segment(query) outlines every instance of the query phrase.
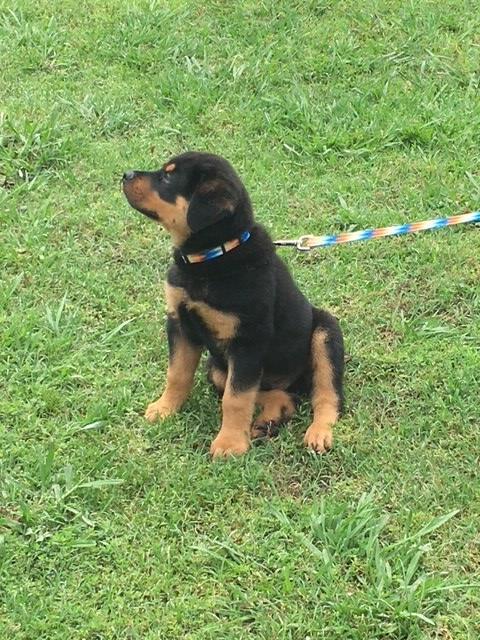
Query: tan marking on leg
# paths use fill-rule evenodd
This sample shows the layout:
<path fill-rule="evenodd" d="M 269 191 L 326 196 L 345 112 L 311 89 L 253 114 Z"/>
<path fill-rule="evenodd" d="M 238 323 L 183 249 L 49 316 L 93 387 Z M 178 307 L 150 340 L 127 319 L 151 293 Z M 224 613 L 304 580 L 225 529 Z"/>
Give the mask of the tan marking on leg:
<path fill-rule="evenodd" d="M 227 374 L 223 371 L 213 366 L 209 370 L 209 378 L 212 383 L 215 387 L 219 393 L 223 393 L 225 389 L 227 377 Z"/>
<path fill-rule="evenodd" d="M 203 302 L 189 300 L 186 307 L 196 312 L 216 339 L 220 341 L 231 340 L 235 335 L 240 322 L 239 317 L 234 314 L 220 311 Z"/>
<path fill-rule="evenodd" d="M 185 303 L 187 299 L 187 295 L 184 289 L 179 287 L 175 287 L 166 282 L 165 285 L 165 296 L 166 302 L 167 312 L 173 316 L 173 317 L 178 318 L 178 308 L 181 303 Z"/>
<path fill-rule="evenodd" d="M 250 443 L 250 427 L 253 415 L 257 392 L 257 388 L 255 387 L 246 391 L 237 392 L 232 388 L 231 381 L 231 367 L 229 367 L 226 386 L 222 402 L 222 411 L 223 415 L 221 428 L 218 434 L 212 443 L 210 450 L 213 457 L 226 457 L 232 455 L 240 455 L 244 453 L 249 449 Z"/>
<path fill-rule="evenodd" d="M 270 391 L 259 391 L 255 402 L 263 408 L 254 422 L 251 433 L 252 438 L 266 436 L 265 430 L 270 425 L 277 425 L 290 419 L 295 412 L 296 407 L 291 395 L 284 391 L 279 389 L 275 389 Z"/>
<path fill-rule="evenodd" d="M 196 312 L 216 340 L 223 341 L 232 339 L 235 335 L 240 321 L 237 315 L 220 311 L 201 301 L 195 301 L 190 299 L 184 289 L 179 287 L 174 287 L 166 282 L 165 289 L 165 294 L 168 312 L 178 317 L 178 306 L 183 303 L 188 309 Z"/>
<path fill-rule="evenodd" d="M 312 338 L 312 355 L 313 373 L 312 394 L 313 420 L 306 432 L 304 438 L 305 444 L 316 452 L 322 453 L 331 448 L 333 440 L 332 433 L 332 426 L 337 422 L 339 415 L 339 400 L 333 384 L 333 371 L 326 344 L 328 334 L 324 331 L 316 330 Z"/>
<path fill-rule="evenodd" d="M 191 344 L 181 335 L 176 338 L 174 351 L 168 366 L 166 387 L 163 393 L 159 399 L 148 406 L 144 416 L 149 422 L 153 422 L 158 419 L 162 419 L 178 411 L 187 398 L 193 385 L 194 376 L 201 354 L 201 348 Z"/>

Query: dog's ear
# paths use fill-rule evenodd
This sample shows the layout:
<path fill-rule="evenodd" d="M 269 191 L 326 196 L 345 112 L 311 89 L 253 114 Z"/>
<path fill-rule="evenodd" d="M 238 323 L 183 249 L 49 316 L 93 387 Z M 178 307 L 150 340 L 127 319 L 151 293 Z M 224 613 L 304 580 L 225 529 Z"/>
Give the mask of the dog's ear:
<path fill-rule="evenodd" d="M 211 179 L 198 186 L 193 195 L 190 202 L 187 214 L 187 223 L 193 233 L 195 233 L 221 220 L 221 219 L 233 214 L 237 201 L 237 197 L 230 186 L 222 179 Z"/>

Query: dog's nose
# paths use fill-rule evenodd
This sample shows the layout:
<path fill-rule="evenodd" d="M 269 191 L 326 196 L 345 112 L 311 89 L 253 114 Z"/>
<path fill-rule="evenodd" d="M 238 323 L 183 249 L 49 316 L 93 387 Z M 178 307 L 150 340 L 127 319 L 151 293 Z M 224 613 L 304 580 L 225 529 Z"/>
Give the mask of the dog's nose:
<path fill-rule="evenodd" d="M 131 171 L 128 171 L 123 174 L 123 179 L 124 181 L 128 181 L 134 178 L 135 176 L 135 171 L 129 170 Z"/>

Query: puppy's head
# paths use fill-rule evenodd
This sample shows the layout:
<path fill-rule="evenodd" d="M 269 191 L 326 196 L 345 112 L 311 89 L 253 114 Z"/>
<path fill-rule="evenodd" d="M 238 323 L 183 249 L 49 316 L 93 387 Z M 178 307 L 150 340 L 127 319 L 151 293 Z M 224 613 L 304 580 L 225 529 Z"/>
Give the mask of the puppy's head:
<path fill-rule="evenodd" d="M 215 155 L 197 152 L 188 152 L 172 158 L 159 170 L 154 172 L 138 171 L 128 171 L 123 176 L 123 190 L 127 199 L 131 206 L 161 224 L 171 234 L 174 245 L 181 246 L 192 236 L 220 222 L 232 219 L 245 208 L 250 209 L 248 197 L 242 183 L 229 163 L 224 159 Z"/>

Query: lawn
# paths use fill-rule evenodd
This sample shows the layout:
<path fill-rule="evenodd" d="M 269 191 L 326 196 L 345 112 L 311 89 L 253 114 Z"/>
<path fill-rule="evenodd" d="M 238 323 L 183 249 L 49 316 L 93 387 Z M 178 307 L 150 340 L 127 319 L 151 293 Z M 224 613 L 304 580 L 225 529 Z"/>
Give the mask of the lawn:
<path fill-rule="evenodd" d="M 336 429 L 335 449 L 324 457 L 308 453 L 301 443 L 309 418 L 306 405 L 277 438 L 254 447 L 244 458 L 212 463 L 207 452 L 219 424 L 219 406 L 203 375 L 198 375 L 194 392 L 181 414 L 153 427 L 144 421 L 143 410 L 162 388 L 167 364 L 163 280 L 171 252 L 167 238 L 158 227 L 129 208 L 118 187 L 122 172 L 132 168 L 155 169 L 172 154 L 192 148 L 223 154 L 235 165 L 250 191 L 258 219 L 278 238 L 335 232 L 449 215 L 480 208 L 480 13 L 474 0 L 400 2 L 396 0 L 138 1 L 0 0 L 0 635 L 0 639 L 331 640 L 477 640 L 480 636 L 480 347 L 480 227 L 471 226 L 297 254 L 291 249 L 279 249 L 308 298 L 340 316 L 348 347 L 346 414 Z"/>

